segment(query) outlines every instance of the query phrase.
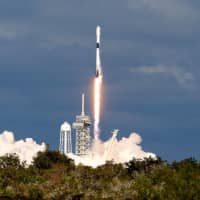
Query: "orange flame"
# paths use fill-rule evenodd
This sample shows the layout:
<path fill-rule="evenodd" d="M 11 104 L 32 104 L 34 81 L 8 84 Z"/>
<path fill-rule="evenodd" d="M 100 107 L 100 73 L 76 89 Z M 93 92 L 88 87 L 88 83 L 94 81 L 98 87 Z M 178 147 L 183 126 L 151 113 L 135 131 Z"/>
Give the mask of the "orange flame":
<path fill-rule="evenodd" d="M 100 76 L 98 77 L 96 77 L 94 81 L 94 138 L 97 140 L 99 138 L 100 130 L 99 126 L 100 118 L 101 100 L 101 91 L 102 77 Z"/>

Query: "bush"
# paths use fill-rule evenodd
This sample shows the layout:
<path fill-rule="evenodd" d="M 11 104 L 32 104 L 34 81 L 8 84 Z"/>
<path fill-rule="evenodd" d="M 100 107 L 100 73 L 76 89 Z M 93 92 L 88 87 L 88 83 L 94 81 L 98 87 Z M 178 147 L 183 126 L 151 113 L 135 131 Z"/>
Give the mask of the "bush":
<path fill-rule="evenodd" d="M 36 168 L 41 169 L 47 169 L 51 168 L 52 164 L 49 158 L 47 157 L 46 152 L 40 152 L 36 155 L 38 156 L 34 158 L 33 164 Z"/>
<path fill-rule="evenodd" d="M 34 188 L 30 188 L 29 191 L 29 195 L 28 199 L 33 200 L 42 200 L 44 195 L 43 194 L 42 190 L 38 187 L 32 187 Z"/>
<path fill-rule="evenodd" d="M 44 152 L 39 152 L 37 156 L 37 157 L 34 158 L 33 164 L 36 168 L 41 169 L 48 169 L 52 167 L 52 164 L 59 164 L 57 163 L 63 164 L 70 168 L 74 168 L 74 163 L 72 159 L 68 158 L 64 155 L 57 151 L 50 151 L 48 150 Z"/>
<path fill-rule="evenodd" d="M 1 156 L 0 159 L 0 168 L 5 168 L 12 167 L 17 168 L 24 167 L 23 164 L 20 163 L 19 157 L 15 154 L 8 154 L 4 156 Z"/>

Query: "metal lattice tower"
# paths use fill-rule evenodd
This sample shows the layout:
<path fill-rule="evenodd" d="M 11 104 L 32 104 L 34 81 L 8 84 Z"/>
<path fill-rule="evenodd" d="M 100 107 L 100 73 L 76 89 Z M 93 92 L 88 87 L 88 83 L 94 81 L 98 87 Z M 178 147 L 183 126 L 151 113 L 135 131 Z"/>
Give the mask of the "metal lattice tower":
<path fill-rule="evenodd" d="M 65 122 L 61 125 L 60 130 L 60 140 L 59 151 L 63 154 L 67 155 L 68 153 L 72 153 L 72 149 L 71 136 L 71 127 L 69 123 L 67 122 Z"/>
<path fill-rule="evenodd" d="M 73 127 L 76 131 L 76 144 L 75 151 L 76 155 L 80 156 L 85 155 L 87 155 L 90 145 L 90 129 L 91 121 L 89 116 L 85 115 L 84 106 L 84 94 L 82 94 L 82 110 L 81 115 L 77 115 L 76 117 L 76 121 L 73 123 Z"/>

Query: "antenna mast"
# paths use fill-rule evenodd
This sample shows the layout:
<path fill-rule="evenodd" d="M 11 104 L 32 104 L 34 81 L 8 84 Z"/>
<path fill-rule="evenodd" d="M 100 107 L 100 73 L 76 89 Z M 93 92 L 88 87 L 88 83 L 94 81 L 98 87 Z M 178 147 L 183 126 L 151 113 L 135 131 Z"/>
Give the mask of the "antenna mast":
<path fill-rule="evenodd" d="M 84 105 L 85 104 L 84 101 L 84 92 L 82 95 L 82 110 L 81 115 L 84 116 L 85 116 Z"/>

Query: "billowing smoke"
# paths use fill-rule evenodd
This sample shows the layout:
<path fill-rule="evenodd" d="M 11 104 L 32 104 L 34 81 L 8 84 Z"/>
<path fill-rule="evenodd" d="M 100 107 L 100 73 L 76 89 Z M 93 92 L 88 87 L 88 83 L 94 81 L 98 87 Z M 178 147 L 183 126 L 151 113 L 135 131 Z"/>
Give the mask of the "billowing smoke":
<path fill-rule="evenodd" d="M 104 142 L 100 140 L 94 140 L 94 141 L 88 155 L 80 157 L 73 154 L 69 154 L 68 156 L 74 160 L 76 165 L 81 164 L 94 167 L 105 164 L 109 160 L 114 162 L 115 163 L 124 163 L 129 161 L 134 158 L 138 159 L 142 159 L 147 157 L 151 157 L 155 159 L 156 159 L 156 155 L 152 153 L 144 151 L 141 146 L 142 139 L 140 135 L 136 133 L 131 133 L 129 137 L 127 138 L 124 137 L 119 140 L 116 138 L 118 130 L 115 130 L 112 137 L 106 141 Z"/>
<path fill-rule="evenodd" d="M 134 158 L 138 159 L 142 159 L 148 157 L 156 158 L 156 155 L 152 153 L 144 151 L 141 146 L 142 139 L 140 135 L 136 133 L 131 133 L 128 138 L 123 137 L 118 141 L 117 136 L 118 130 L 114 130 L 112 137 L 106 141 L 101 141 L 100 139 L 96 140 L 95 138 L 89 151 L 88 155 L 80 157 L 73 154 L 68 154 L 68 156 L 74 160 L 76 165 L 81 164 L 94 167 L 105 164 L 107 161 L 111 160 L 115 163 L 124 163 L 129 161 Z M 24 140 L 20 140 L 16 141 L 13 133 L 8 131 L 4 131 L 4 132 L 0 134 L 0 156 L 3 156 L 7 154 L 14 154 L 18 155 L 21 162 L 26 161 L 26 164 L 29 165 L 32 163 L 33 159 L 39 151 L 43 151 L 47 148 L 44 143 L 38 144 L 31 138 L 27 138 Z"/>
<path fill-rule="evenodd" d="M 44 151 L 46 147 L 44 143 L 40 144 L 38 144 L 31 138 L 27 138 L 24 140 L 19 140 L 17 141 L 15 140 L 13 132 L 5 131 L 4 132 L 0 134 L 0 156 L 3 156 L 7 154 L 14 154 L 18 155 L 21 162 L 26 161 L 26 165 L 30 165 L 33 159 L 33 157 L 35 157 L 39 151 Z"/>

